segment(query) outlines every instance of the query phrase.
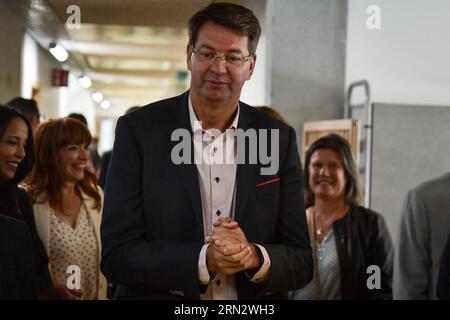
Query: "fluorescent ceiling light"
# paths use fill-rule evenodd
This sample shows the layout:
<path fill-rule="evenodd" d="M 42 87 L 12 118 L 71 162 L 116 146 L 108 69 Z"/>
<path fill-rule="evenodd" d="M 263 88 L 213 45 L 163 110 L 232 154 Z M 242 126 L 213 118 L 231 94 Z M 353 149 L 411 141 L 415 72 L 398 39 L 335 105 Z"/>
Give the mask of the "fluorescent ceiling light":
<path fill-rule="evenodd" d="M 79 82 L 82 87 L 87 89 L 91 87 L 92 83 L 91 79 L 88 77 L 84 75 L 79 78 Z"/>
<path fill-rule="evenodd" d="M 167 61 L 164 61 L 161 66 L 162 68 L 162 70 L 166 71 L 170 70 L 171 66 L 171 63 Z"/>
<path fill-rule="evenodd" d="M 103 100 L 100 105 L 101 105 L 102 108 L 106 110 L 107 109 L 110 107 L 110 102 L 107 100 Z"/>
<path fill-rule="evenodd" d="M 60 45 L 53 42 L 51 44 L 50 42 L 49 50 L 50 52 L 58 61 L 63 62 L 67 59 L 69 55 L 67 51 L 61 46 Z"/>
<path fill-rule="evenodd" d="M 98 92 L 96 92 L 92 94 L 92 98 L 95 102 L 99 103 L 103 100 L 103 96 L 102 93 Z"/>

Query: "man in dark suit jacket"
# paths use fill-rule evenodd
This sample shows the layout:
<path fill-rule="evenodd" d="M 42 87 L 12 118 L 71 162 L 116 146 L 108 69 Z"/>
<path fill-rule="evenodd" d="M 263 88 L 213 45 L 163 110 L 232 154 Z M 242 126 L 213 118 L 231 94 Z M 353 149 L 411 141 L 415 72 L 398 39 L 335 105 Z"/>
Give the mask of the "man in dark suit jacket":
<path fill-rule="evenodd" d="M 255 52 L 260 32 L 259 23 L 251 11 L 239 5 L 216 3 L 198 12 L 189 22 L 190 38 L 187 50 L 191 82 L 190 90 L 179 96 L 151 104 L 120 118 L 117 125 L 115 144 L 107 179 L 102 227 L 102 254 L 101 269 L 108 279 L 117 284 L 116 298 L 254 299 L 265 298 L 286 298 L 288 290 L 304 287 L 312 278 L 312 259 L 303 200 L 302 177 L 294 129 L 239 101 L 242 86 L 252 75 L 256 60 Z M 224 140 L 231 144 L 237 152 L 237 164 L 231 161 L 224 164 L 199 163 L 195 160 L 197 156 L 208 158 L 217 151 L 214 144 L 225 145 Z M 240 146 L 239 132 L 254 134 L 254 141 L 244 141 L 245 163 L 239 162 Z M 275 166 L 260 158 L 265 148 L 274 158 Z M 256 161 L 250 160 L 257 146 L 260 156 Z M 226 155 L 236 161 L 236 153 L 226 151 Z M 176 139 L 187 133 L 188 141 Z M 204 139 L 205 134 L 211 138 L 207 144 Z M 186 148 L 178 149 L 184 141 Z"/>
<path fill-rule="evenodd" d="M 17 220 L 6 216 L 0 215 L 0 300 L 11 299 L 36 299 L 37 293 L 35 274 L 34 270 L 35 266 L 33 247 L 30 234 L 26 225 L 23 221 Z"/>

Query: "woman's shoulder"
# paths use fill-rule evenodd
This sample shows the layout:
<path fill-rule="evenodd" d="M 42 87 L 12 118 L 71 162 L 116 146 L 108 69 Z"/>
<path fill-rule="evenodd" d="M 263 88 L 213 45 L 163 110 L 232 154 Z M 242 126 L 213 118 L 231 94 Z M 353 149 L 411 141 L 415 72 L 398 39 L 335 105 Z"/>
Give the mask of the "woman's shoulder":
<path fill-rule="evenodd" d="M 27 217 L 32 216 L 33 214 L 33 207 L 31 198 L 26 188 L 20 185 L 17 189 L 17 200 L 19 212 L 19 214 L 24 217 L 21 217 L 27 219 Z"/>
<path fill-rule="evenodd" d="M 100 185 L 97 185 L 98 191 L 102 200 L 103 200 L 104 196 L 104 192 Z"/>
<path fill-rule="evenodd" d="M 33 206 L 41 204 L 45 204 L 48 201 L 47 196 L 47 192 L 43 191 L 34 196 L 32 189 L 30 189 L 25 185 L 22 185 L 18 186 L 19 191 L 18 192 L 19 202 L 22 198 L 23 201 L 29 201 L 31 202 Z"/>
<path fill-rule="evenodd" d="M 85 204 L 88 209 L 88 211 L 92 211 L 92 210 L 101 214 L 102 213 L 102 209 L 104 197 L 104 193 L 101 187 L 97 185 L 96 191 L 100 197 L 99 202 L 99 206 L 95 197 L 89 195 L 81 188 L 79 188 L 81 195 L 82 200 Z"/>
<path fill-rule="evenodd" d="M 80 193 L 83 200 L 93 200 L 93 197 L 89 196 L 85 190 L 82 189 L 84 188 L 79 187 L 78 189 Z M 102 201 L 104 197 L 104 192 L 100 185 L 96 185 L 96 190 L 95 190 L 99 195 L 101 199 Z"/>
<path fill-rule="evenodd" d="M 361 214 L 378 215 L 380 214 L 372 209 L 368 208 L 367 208 L 363 206 L 357 205 L 352 205 L 352 210 L 356 213 Z"/>
<path fill-rule="evenodd" d="M 21 185 L 17 187 L 17 196 L 19 201 L 27 201 L 31 202 L 31 198 L 29 194 L 28 189 L 24 186 Z"/>
<path fill-rule="evenodd" d="M 377 221 L 380 220 L 384 220 L 384 219 L 383 215 L 371 209 L 361 206 L 357 205 L 353 205 L 351 211 L 354 216 L 359 219 L 369 220 L 373 220 Z"/>

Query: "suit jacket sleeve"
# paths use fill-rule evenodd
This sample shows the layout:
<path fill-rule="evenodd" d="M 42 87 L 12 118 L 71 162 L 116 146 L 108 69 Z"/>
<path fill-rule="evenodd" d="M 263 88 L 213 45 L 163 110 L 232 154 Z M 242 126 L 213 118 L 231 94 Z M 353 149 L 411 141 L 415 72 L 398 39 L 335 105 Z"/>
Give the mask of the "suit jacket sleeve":
<path fill-rule="evenodd" d="M 393 289 L 394 299 L 416 300 L 427 299 L 428 294 L 429 278 L 431 259 L 430 254 L 428 249 L 430 245 L 429 238 L 429 223 L 426 209 L 418 193 L 414 189 L 407 194 L 403 204 L 397 242 L 397 249 L 395 250 L 394 267 L 394 285 Z"/>
<path fill-rule="evenodd" d="M 449 236 L 442 256 L 437 286 L 436 294 L 439 300 L 450 300 L 450 234 Z"/>
<path fill-rule="evenodd" d="M 101 227 L 102 247 L 102 253 L 101 270 L 108 279 L 115 283 L 143 289 L 147 291 L 166 292 L 170 290 L 182 290 L 187 297 L 198 297 L 199 291 L 197 272 L 198 256 L 203 243 L 178 243 L 157 239 L 152 235 L 152 231 L 146 219 L 153 208 L 144 207 L 144 199 L 143 180 L 152 178 L 145 177 L 143 171 L 143 162 L 147 160 L 143 153 L 143 144 L 149 142 L 150 137 L 138 136 L 127 117 L 121 117 L 117 124 L 114 148 L 107 176 L 104 209 Z"/>
<path fill-rule="evenodd" d="M 311 281 L 313 273 L 313 266 L 311 248 L 307 225 L 303 195 L 303 180 L 296 140 L 295 132 L 291 127 L 287 136 L 287 142 L 286 155 L 280 158 L 280 169 L 279 173 L 280 181 L 280 192 L 279 213 L 276 240 L 272 243 L 261 243 L 267 251 L 271 262 L 270 273 L 267 280 L 263 285 L 252 283 L 249 284 L 254 290 L 254 297 L 261 293 L 280 292 L 286 292 L 290 290 L 302 288 Z"/>

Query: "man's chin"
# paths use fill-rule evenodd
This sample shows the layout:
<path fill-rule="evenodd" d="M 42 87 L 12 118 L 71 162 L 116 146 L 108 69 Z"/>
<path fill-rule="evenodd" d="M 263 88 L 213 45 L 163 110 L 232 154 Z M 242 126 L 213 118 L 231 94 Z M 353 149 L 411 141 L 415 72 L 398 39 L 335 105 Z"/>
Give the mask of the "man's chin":
<path fill-rule="evenodd" d="M 209 102 L 217 103 L 226 101 L 229 99 L 227 95 L 223 93 L 219 92 L 212 92 L 214 93 L 209 93 L 206 97 Z"/>

